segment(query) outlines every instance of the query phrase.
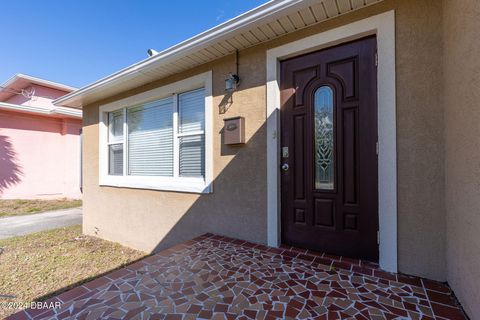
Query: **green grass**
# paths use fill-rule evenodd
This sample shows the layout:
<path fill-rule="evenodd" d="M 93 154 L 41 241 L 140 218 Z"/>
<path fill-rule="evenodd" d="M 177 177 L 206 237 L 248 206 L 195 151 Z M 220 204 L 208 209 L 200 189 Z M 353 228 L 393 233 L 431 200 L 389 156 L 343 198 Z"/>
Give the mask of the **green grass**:
<path fill-rule="evenodd" d="M 44 212 L 47 211 L 64 209 L 78 207 L 82 206 L 82 200 L 64 199 L 59 199 L 55 200 L 0 200 L 0 217 L 13 216 L 24 215 Z"/>
<path fill-rule="evenodd" d="M 58 290 L 64 291 L 76 285 L 80 282 L 86 282 L 101 274 L 130 263 L 145 256 L 143 252 L 121 246 L 121 245 L 94 237 L 82 235 L 80 225 L 46 231 L 23 236 L 0 240 L 0 295 L 14 295 L 15 299 L 8 299 L 8 301 L 22 302 L 34 301 L 40 297 L 44 300 L 54 293 L 59 294 Z M 0 309 L 0 319 L 18 310 Z"/>

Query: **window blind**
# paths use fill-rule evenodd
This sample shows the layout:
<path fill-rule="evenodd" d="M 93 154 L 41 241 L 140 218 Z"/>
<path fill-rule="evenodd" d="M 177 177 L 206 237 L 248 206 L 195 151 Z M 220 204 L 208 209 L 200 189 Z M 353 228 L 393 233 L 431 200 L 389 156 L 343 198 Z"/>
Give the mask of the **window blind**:
<path fill-rule="evenodd" d="M 179 109 L 179 133 L 185 133 L 204 130 L 205 108 L 205 91 L 204 88 L 180 94 L 178 97 Z"/>
<path fill-rule="evenodd" d="M 140 106 L 128 109 L 127 114 L 128 140 L 128 174 L 140 176 L 173 176 L 173 101 L 171 97 Z"/>
<path fill-rule="evenodd" d="M 189 136 L 181 137 L 179 142 L 180 148 L 180 163 L 179 170 L 180 176 L 189 177 L 203 177 L 205 169 L 205 152 L 204 148 L 205 144 L 203 135 L 195 135 Z"/>
<path fill-rule="evenodd" d="M 205 92 L 203 88 L 179 94 L 175 94 L 171 97 L 132 107 L 128 107 L 109 113 L 108 117 L 109 123 L 109 175 L 150 176 L 181 177 L 205 177 Z M 123 123 L 126 119 L 126 133 L 123 132 Z M 124 152 L 126 152 L 126 167 L 124 161 Z M 124 165 L 127 172 L 123 172 Z M 175 158 L 177 163 L 173 164 Z"/>
<path fill-rule="evenodd" d="M 112 175 L 123 175 L 123 144 L 111 144 L 113 145 L 109 145 L 109 174 Z"/>
<path fill-rule="evenodd" d="M 205 114 L 205 91 L 203 88 L 180 94 L 178 97 L 179 131 L 180 136 L 179 141 L 179 175 L 183 177 L 203 177 L 205 172 L 205 145 L 204 136 Z"/>

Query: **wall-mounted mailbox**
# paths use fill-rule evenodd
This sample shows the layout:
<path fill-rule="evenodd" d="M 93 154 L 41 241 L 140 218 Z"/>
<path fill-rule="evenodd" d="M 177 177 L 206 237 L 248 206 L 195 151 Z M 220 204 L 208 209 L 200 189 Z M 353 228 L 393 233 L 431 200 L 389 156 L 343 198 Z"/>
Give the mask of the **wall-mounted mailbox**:
<path fill-rule="evenodd" d="M 224 144 L 227 145 L 245 144 L 245 119 L 239 116 L 237 117 L 228 118 L 224 119 L 224 128 L 223 132 L 224 138 Z"/>

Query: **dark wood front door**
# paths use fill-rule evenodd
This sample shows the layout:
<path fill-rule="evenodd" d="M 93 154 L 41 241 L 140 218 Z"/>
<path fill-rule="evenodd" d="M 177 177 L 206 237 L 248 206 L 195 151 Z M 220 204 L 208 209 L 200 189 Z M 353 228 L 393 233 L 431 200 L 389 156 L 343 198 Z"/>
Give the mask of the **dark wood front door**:
<path fill-rule="evenodd" d="M 281 129 L 282 243 L 325 252 L 332 254 L 378 261 L 378 244 L 377 240 L 378 220 L 377 128 L 376 75 L 376 37 L 371 37 L 286 60 L 281 62 Z"/>

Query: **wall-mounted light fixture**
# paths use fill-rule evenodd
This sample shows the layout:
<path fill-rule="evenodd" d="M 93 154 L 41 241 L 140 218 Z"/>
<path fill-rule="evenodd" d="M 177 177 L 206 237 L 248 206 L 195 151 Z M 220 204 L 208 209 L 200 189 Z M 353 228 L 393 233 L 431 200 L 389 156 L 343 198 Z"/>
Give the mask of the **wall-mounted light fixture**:
<path fill-rule="evenodd" d="M 234 58 L 235 58 L 235 70 L 227 75 L 226 74 L 225 83 L 225 91 L 229 93 L 233 93 L 237 88 L 238 87 L 240 82 L 239 71 L 239 55 L 238 50 L 236 50 Z"/>
<path fill-rule="evenodd" d="M 236 90 L 238 85 L 240 81 L 240 79 L 237 74 L 230 74 L 232 73 L 228 74 L 225 80 L 225 90 L 228 92 L 232 92 Z"/>

